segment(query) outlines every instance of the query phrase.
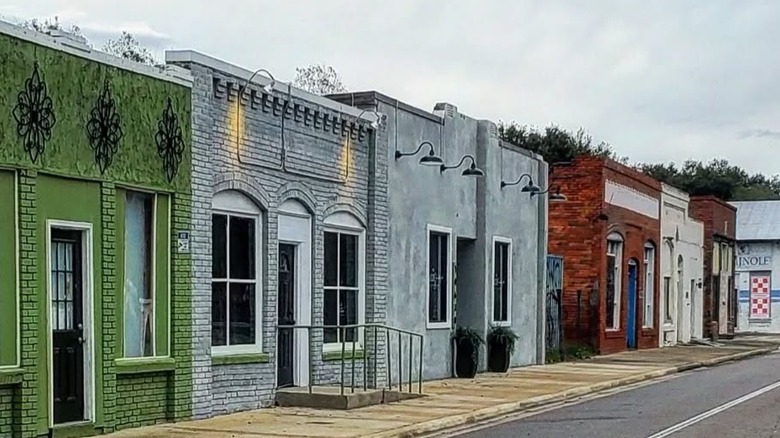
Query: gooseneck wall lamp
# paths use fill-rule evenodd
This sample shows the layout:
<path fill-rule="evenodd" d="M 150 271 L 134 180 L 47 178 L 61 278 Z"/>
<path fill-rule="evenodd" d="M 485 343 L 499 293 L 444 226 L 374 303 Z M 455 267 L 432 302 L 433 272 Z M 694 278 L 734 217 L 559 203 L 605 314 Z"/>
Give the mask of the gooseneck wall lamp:
<path fill-rule="evenodd" d="M 467 168 L 463 170 L 462 175 L 463 176 L 480 177 L 484 176 L 484 171 L 476 167 L 475 160 L 472 155 L 467 154 L 462 157 L 459 163 L 453 166 L 448 166 L 444 164 L 440 164 L 440 172 L 442 173 L 448 170 L 458 168 L 464 164 L 465 160 L 469 159 L 471 161 L 471 165 Z"/>
<path fill-rule="evenodd" d="M 502 180 L 500 184 L 501 189 L 508 186 L 512 186 L 520 184 L 524 178 L 528 177 L 528 183 L 522 187 L 521 192 L 531 192 L 529 193 L 541 192 L 541 188 L 534 183 L 532 176 L 528 173 L 524 173 L 516 180 L 512 182 L 507 182 Z"/>
<path fill-rule="evenodd" d="M 555 191 L 548 196 L 549 201 L 566 201 L 567 197 L 560 193 L 560 187 L 556 186 L 554 187 L 549 187 L 547 190 L 543 191 L 531 192 L 531 197 L 542 195 L 546 194 L 551 191 L 551 189 L 555 188 Z"/>
<path fill-rule="evenodd" d="M 371 109 L 365 109 L 360 112 L 356 118 L 358 120 L 360 120 L 361 116 L 366 113 L 373 113 L 376 117 L 376 119 L 370 123 L 370 126 L 375 130 L 379 128 L 381 124 L 382 117 L 380 113 L 375 110 Z"/>
<path fill-rule="evenodd" d="M 429 146 L 429 153 L 420 158 L 419 164 L 423 165 L 432 166 L 440 166 L 444 164 L 442 158 L 435 154 L 434 146 L 430 141 L 426 141 L 419 144 L 418 148 L 412 152 L 403 152 L 396 150 L 395 153 L 395 159 L 397 160 L 403 157 L 408 156 L 412 156 L 416 155 L 421 151 L 424 146 Z"/>
<path fill-rule="evenodd" d="M 274 76 L 267 70 L 263 68 L 260 68 L 252 73 L 247 81 L 239 87 L 236 109 L 236 138 L 237 152 L 240 148 L 241 130 L 241 101 L 247 86 L 251 83 L 255 76 L 261 73 L 265 73 L 271 81 L 261 88 L 268 94 L 272 94 L 276 83 Z M 240 162 L 240 152 L 238 157 Z"/>

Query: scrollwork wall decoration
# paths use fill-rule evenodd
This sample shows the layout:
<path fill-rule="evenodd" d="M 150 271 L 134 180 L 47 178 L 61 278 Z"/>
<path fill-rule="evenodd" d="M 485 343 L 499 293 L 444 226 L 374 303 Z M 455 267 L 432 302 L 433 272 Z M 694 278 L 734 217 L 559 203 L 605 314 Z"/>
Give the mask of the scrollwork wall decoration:
<path fill-rule="evenodd" d="M 32 74 L 25 82 L 24 88 L 17 94 L 17 102 L 12 113 L 17 125 L 16 129 L 17 135 L 21 138 L 24 149 L 28 154 L 33 163 L 37 162 L 38 158 L 44 153 L 47 143 L 51 138 L 53 128 L 56 123 L 56 117 L 54 112 L 52 100 L 48 93 L 47 85 L 40 75 L 38 62 L 35 61 Z"/>
<path fill-rule="evenodd" d="M 178 172 L 185 146 L 181 127 L 179 123 L 178 118 L 174 110 L 170 96 L 167 100 L 167 105 L 158 122 L 158 130 L 155 136 L 158 154 L 163 159 L 163 169 L 169 182 L 171 182 Z"/>
<path fill-rule="evenodd" d="M 120 116 L 117 111 L 116 103 L 112 95 L 109 80 L 106 79 L 101 93 L 95 103 L 90 113 L 90 118 L 87 123 L 86 129 L 87 133 L 87 137 L 95 155 L 95 160 L 102 174 L 111 165 L 114 155 L 117 153 L 119 144 L 123 136 Z"/>

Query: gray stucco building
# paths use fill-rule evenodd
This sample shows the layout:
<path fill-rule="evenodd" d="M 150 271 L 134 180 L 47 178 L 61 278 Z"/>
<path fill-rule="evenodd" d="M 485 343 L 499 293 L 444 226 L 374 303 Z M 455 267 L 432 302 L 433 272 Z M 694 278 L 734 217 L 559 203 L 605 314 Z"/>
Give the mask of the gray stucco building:
<path fill-rule="evenodd" d="M 431 114 L 374 92 L 320 97 L 193 51 L 173 51 L 166 54 L 166 62 L 188 69 L 193 77 L 193 222 L 192 237 L 193 283 L 193 416 L 202 417 L 272 405 L 277 387 L 323 385 L 341 382 L 343 350 L 348 350 L 350 383 L 370 381 L 379 385 L 416 373 L 420 349 L 404 345 L 403 370 L 388 356 L 386 332 L 367 329 L 330 329 L 335 326 L 377 324 L 419 333 L 424 338 L 424 379 L 451 377 L 451 333 L 455 323 L 485 330 L 492 323 L 511 325 L 521 336 L 511 364 L 528 364 L 543 361 L 543 308 L 546 199 L 521 192 L 522 185 L 502 187 L 501 181 L 514 181 L 524 173 L 544 188 L 548 169 L 538 156 L 499 142 L 494 124 L 460 115 L 454 105 L 442 104 Z M 425 152 L 396 159 L 396 151 L 411 152 L 427 140 L 447 165 L 465 165 L 447 170 L 417 164 Z M 473 178 L 460 175 L 473 162 L 460 159 L 469 154 L 486 176 Z M 507 261 L 494 271 L 494 253 Z"/>

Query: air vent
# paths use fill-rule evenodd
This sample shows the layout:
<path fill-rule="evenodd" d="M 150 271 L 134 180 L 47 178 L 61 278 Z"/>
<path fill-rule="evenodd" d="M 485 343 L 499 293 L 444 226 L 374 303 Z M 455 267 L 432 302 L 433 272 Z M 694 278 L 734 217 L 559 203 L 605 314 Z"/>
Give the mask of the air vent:
<path fill-rule="evenodd" d="M 433 113 L 438 116 L 444 118 L 452 118 L 457 111 L 457 107 L 449 103 L 437 103 L 434 108 Z"/>

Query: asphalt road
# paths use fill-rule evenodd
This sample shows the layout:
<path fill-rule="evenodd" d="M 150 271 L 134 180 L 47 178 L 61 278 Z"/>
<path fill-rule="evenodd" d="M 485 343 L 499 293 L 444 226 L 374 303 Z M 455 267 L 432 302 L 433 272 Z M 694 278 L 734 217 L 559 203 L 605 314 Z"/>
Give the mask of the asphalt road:
<path fill-rule="evenodd" d="M 633 438 L 704 438 L 725 437 L 732 438 L 749 437 L 753 438 L 780 437 L 780 353 L 680 374 L 649 384 L 603 397 L 569 404 L 557 409 L 497 424 L 477 426 L 468 431 L 449 436 L 461 438 L 518 438 L 522 437 Z"/>

